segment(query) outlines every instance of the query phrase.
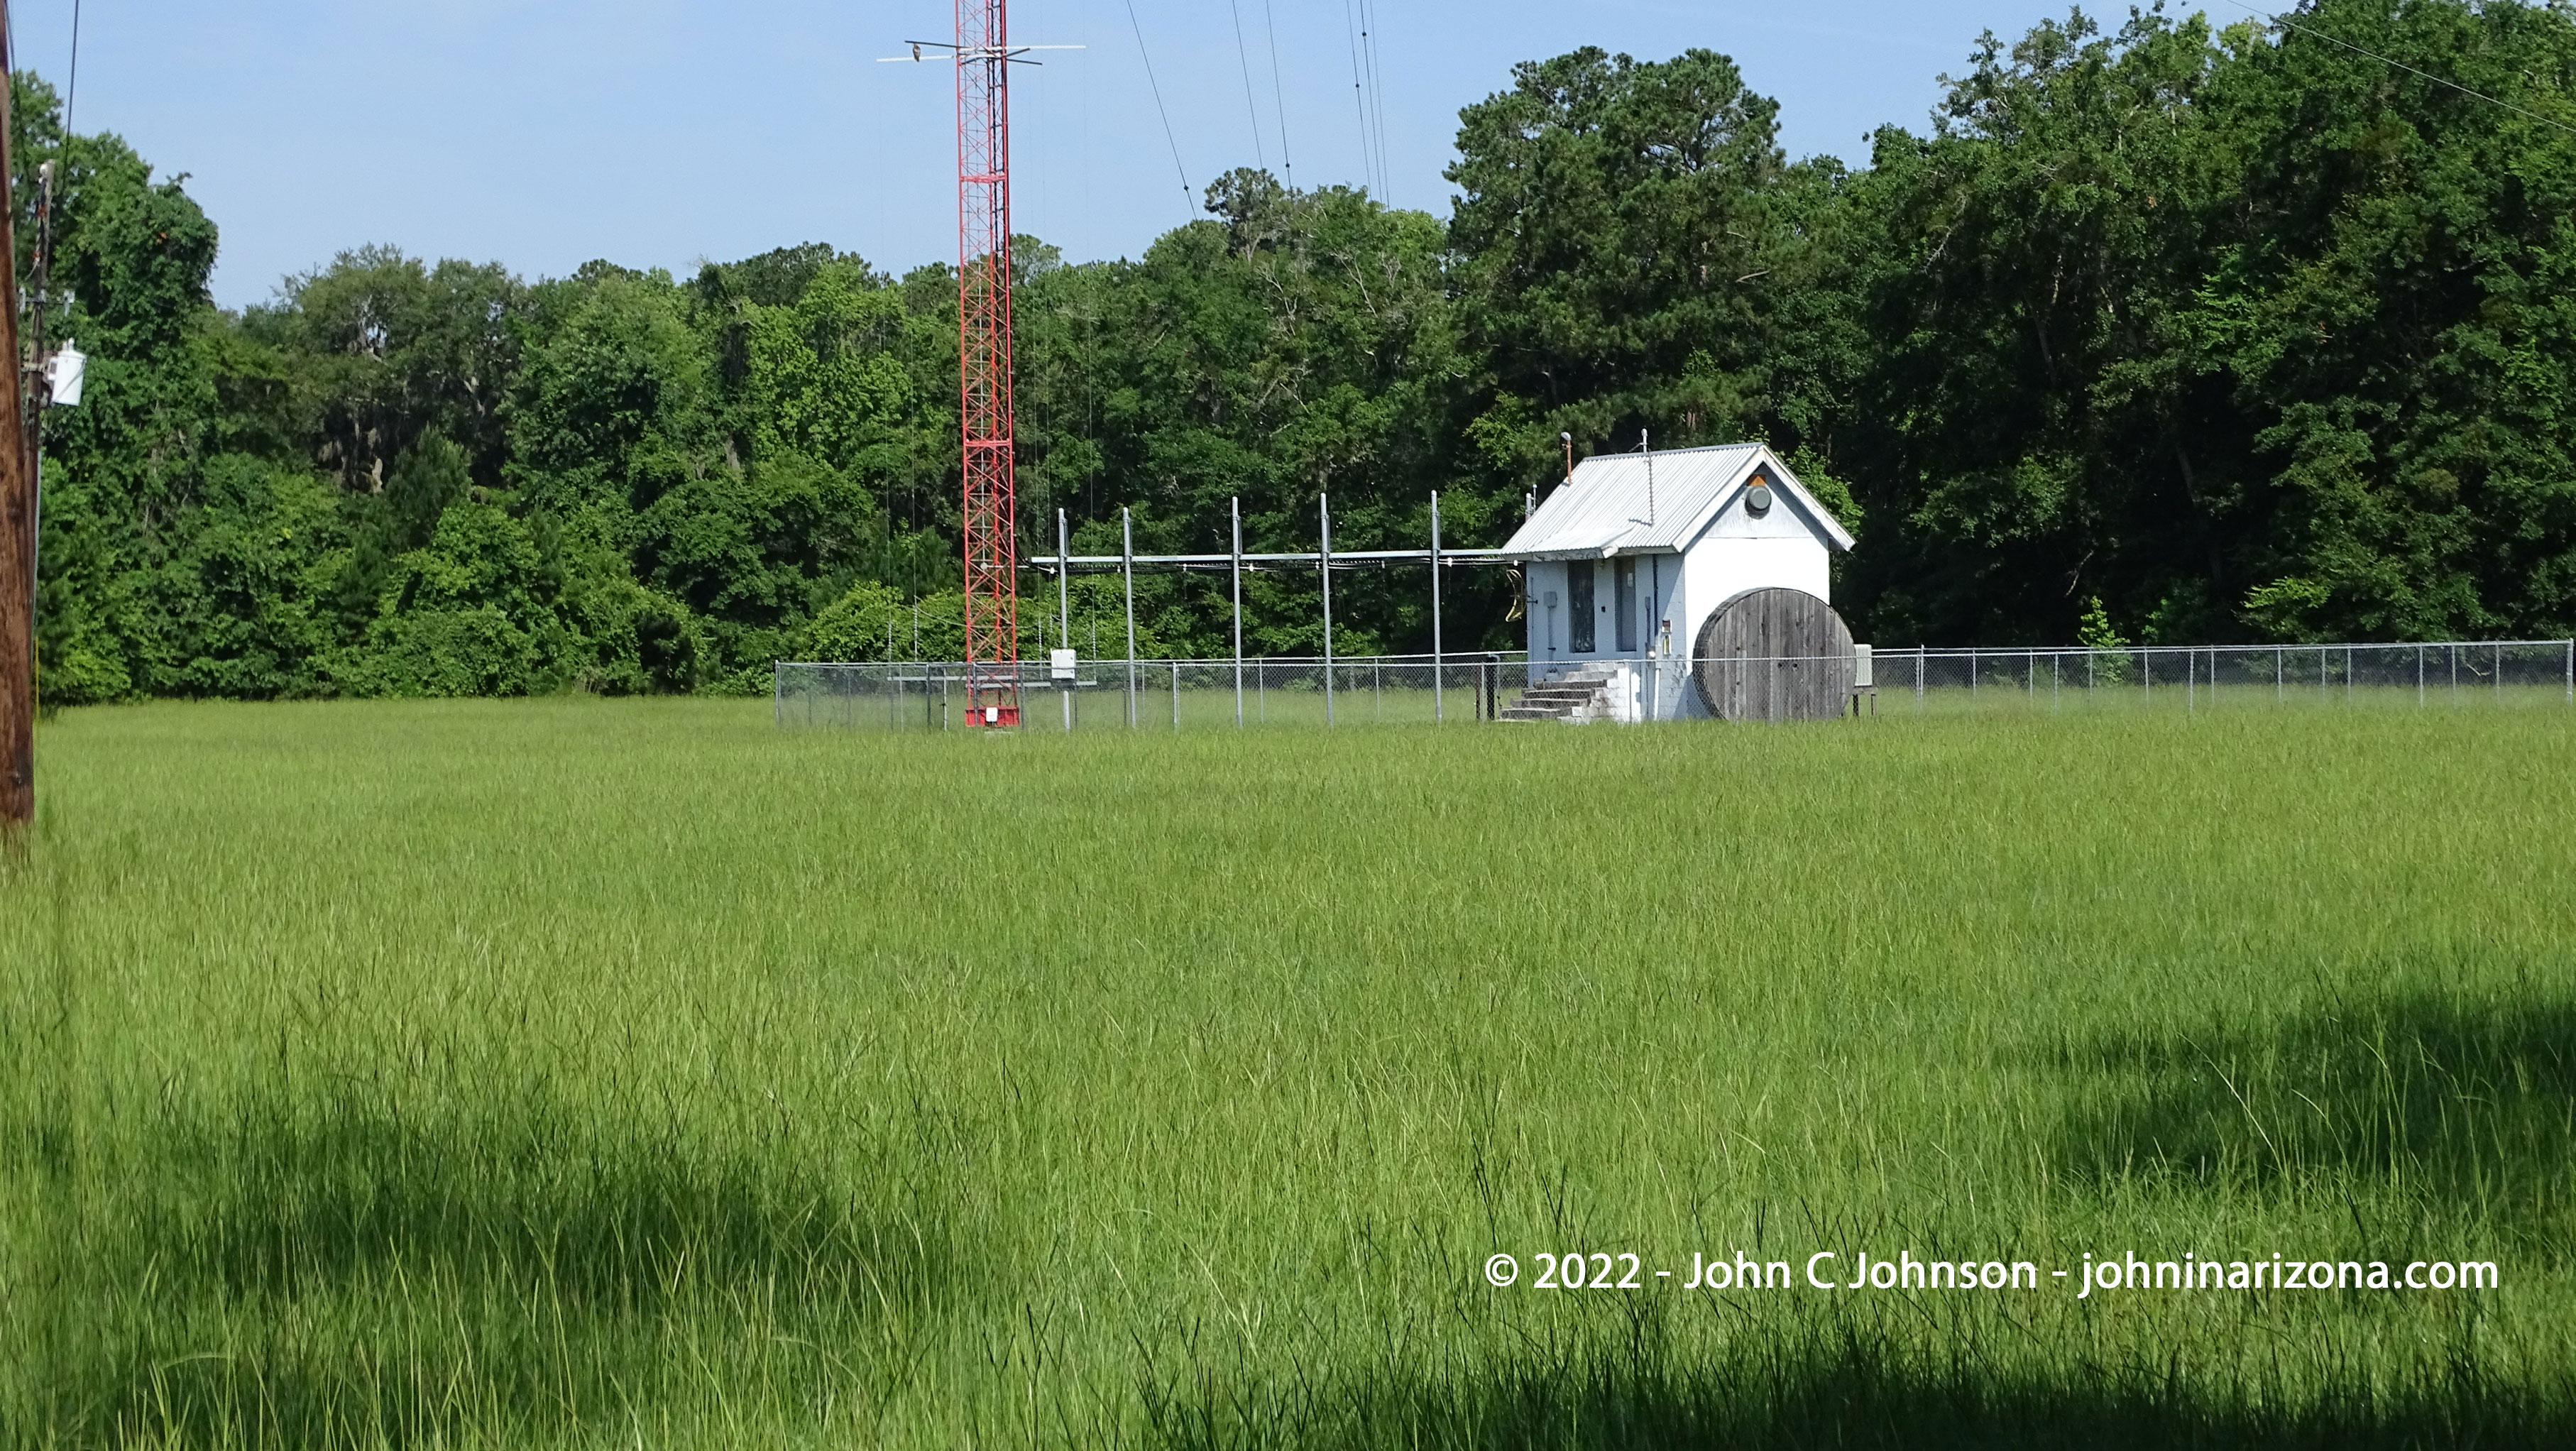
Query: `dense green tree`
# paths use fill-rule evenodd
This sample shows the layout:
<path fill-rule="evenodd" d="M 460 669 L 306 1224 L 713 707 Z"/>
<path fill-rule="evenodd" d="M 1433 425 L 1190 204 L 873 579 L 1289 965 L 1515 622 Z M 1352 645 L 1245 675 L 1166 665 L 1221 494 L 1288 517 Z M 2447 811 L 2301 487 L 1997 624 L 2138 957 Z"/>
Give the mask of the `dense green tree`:
<path fill-rule="evenodd" d="M 12 75 L 12 140 L 22 245 L 31 239 L 32 176 L 47 161 L 58 166 L 49 331 L 90 353 L 86 401 L 44 419 L 46 470 L 39 612 L 39 688 L 50 703 L 69 704 L 141 693 L 274 693 L 294 686 L 304 581 L 287 563 L 302 559 L 304 545 L 283 537 L 298 526 L 314 529 L 309 491 L 248 461 L 208 474 L 218 408 L 206 286 L 217 246 L 217 230 L 175 180 L 156 181 L 149 165 L 115 136 L 68 136 L 54 92 L 32 76 Z"/>
<path fill-rule="evenodd" d="M 2205 24 L 2139 14 L 2117 36 L 2102 36 L 2082 16 L 2039 26 L 2011 49 L 1987 35 L 1970 74 L 1953 82 L 1931 137 L 1882 130 L 1871 170 L 1851 187 L 1857 231 L 1846 274 L 1873 350 L 1856 387 L 1841 459 L 1879 525 L 1854 567 L 1873 630 L 1883 638 L 1973 641 L 2068 637 L 2084 599 L 2098 593 L 2132 615 L 2162 600 L 2164 634 L 2212 625 L 2210 604 L 2227 589 L 2226 518 L 2251 442 L 2207 364 L 2191 346 L 2188 321 L 2211 229 L 2237 186 L 2239 158 L 2200 101 L 2220 54 Z"/>
<path fill-rule="evenodd" d="M 2212 81 L 2210 104 L 2234 136 L 2244 176 L 2224 243 L 2211 251 L 2192 323 L 2196 349 L 2221 364 L 2229 399 L 2255 433 L 2237 535 L 2239 564 L 2226 594 L 2239 628 L 2296 638 L 2413 638 L 2576 633 L 2576 164 L 2576 29 L 2565 7 L 2323 0 L 2273 45 L 2246 40 Z"/>
<path fill-rule="evenodd" d="M 2561 109 L 2576 32 L 2564 15 L 2521 5 L 2323 0 L 2278 33 L 2140 13 L 2109 37 L 2079 16 L 2037 28 L 2009 51 L 1989 36 L 1929 138 L 1882 132 L 1871 172 L 1853 188 L 1855 295 L 1874 348 L 1841 456 L 1884 525 L 1857 562 L 1862 608 L 1882 637 L 1963 640 L 2064 639 L 2094 596 L 2152 641 L 2268 636 L 2431 637 L 2569 629 L 2569 331 L 2561 302 L 2576 135 L 2525 112 Z M 2427 75 L 2449 76 L 2506 104 L 2470 96 Z"/>
<path fill-rule="evenodd" d="M 1485 427 L 1529 439 L 1521 451 L 1552 455 L 1559 430 L 1572 431 L 1585 447 L 1634 447 L 1640 427 L 1662 428 L 1668 446 L 1742 438 L 1771 416 L 1770 392 L 1781 380 L 1778 307 L 1784 262 L 1798 247 L 1773 101 L 1749 91 L 1731 59 L 1699 49 L 1660 64 L 1588 49 L 1516 68 L 1513 88 L 1465 109 L 1452 179 L 1462 190 L 1451 234 L 1468 272 L 1469 314 L 1498 390 Z"/>

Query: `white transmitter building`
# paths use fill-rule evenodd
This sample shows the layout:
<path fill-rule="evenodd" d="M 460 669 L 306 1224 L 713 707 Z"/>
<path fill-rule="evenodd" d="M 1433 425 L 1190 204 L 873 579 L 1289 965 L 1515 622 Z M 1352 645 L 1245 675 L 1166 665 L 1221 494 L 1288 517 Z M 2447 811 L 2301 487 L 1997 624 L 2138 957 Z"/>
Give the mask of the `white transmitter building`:
<path fill-rule="evenodd" d="M 1848 632 L 1830 608 L 1830 555 L 1853 547 L 1854 539 L 1765 445 L 1739 444 L 1681 450 L 1600 455 L 1586 459 L 1532 513 L 1500 553 L 1522 562 L 1532 688 L 1505 718 L 1635 721 L 1700 717 L 1790 719 L 1842 713 L 1855 680 L 1855 652 Z"/>

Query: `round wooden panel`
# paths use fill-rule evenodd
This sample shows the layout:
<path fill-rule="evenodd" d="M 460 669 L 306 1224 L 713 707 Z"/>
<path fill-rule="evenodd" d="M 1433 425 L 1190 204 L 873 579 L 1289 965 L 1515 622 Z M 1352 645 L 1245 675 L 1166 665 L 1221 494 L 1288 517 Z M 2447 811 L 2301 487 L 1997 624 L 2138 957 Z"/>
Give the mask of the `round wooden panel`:
<path fill-rule="evenodd" d="M 1791 588 L 1766 588 L 1739 594 L 1711 614 L 1700 630 L 1695 646 L 1692 676 L 1701 701 L 1713 715 L 1730 720 L 1786 721 L 1838 718 L 1847 708 L 1856 672 L 1856 655 L 1849 629 L 1825 600 Z"/>

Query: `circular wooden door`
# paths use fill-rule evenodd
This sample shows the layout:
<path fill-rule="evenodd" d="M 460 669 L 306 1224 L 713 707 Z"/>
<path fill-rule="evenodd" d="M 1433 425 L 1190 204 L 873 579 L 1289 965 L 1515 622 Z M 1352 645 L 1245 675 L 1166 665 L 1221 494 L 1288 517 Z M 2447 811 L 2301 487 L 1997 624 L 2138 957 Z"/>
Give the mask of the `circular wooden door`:
<path fill-rule="evenodd" d="M 1790 588 L 1765 588 L 1739 594 L 1708 616 L 1695 643 L 1692 677 L 1701 701 L 1711 714 L 1724 719 L 1778 721 L 1836 718 L 1846 711 L 1856 672 L 1856 654 L 1848 627 L 1825 600 Z"/>

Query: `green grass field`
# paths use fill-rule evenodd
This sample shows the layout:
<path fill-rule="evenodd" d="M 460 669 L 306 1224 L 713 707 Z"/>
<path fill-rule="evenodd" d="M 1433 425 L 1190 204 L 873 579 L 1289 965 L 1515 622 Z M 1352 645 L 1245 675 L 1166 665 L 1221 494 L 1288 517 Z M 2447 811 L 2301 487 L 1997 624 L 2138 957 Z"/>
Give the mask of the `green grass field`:
<path fill-rule="evenodd" d="M 2575 714 L 2563 710 L 1908 716 L 1823 726 L 943 735 L 776 731 L 764 701 L 136 707 L 65 714 L 41 733 L 41 821 L 0 920 L 0 1434 L 8 1445 L 811 1446 L 2564 1445 L 2576 1436 Z M 2097 1290 L 2045 1275 L 2133 1252 L 2142 1259 L 2495 1262 L 2500 1286 L 2476 1291 Z M 2037 1265 L 2040 1289 L 1812 1289 L 1798 1274 L 1814 1253 L 1842 1281 L 1862 1254 Z M 1536 1289 L 1540 1251 L 1639 1255 L 1641 1289 Z M 1745 1253 L 1798 1275 L 1780 1289 L 1683 1290 L 1693 1256 Z M 1522 1278 L 1494 1289 L 1486 1259 L 1509 1252 Z"/>

